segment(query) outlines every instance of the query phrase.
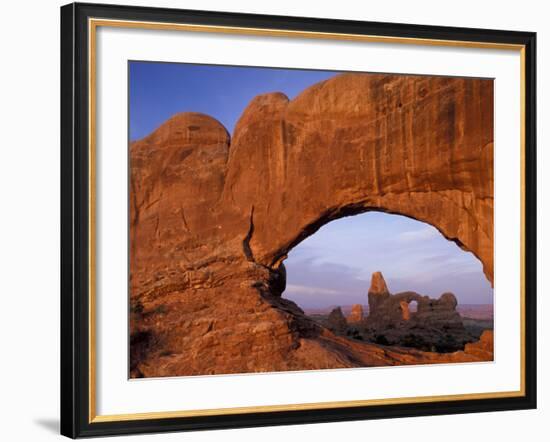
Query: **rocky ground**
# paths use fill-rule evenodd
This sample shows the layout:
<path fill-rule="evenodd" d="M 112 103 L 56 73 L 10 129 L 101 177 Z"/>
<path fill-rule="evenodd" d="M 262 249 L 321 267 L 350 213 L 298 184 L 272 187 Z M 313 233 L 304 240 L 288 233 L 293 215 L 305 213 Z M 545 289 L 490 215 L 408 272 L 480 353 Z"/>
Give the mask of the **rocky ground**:
<path fill-rule="evenodd" d="M 482 319 L 463 317 L 462 321 L 466 330 L 472 337 L 472 342 L 478 341 L 485 330 L 486 331 L 493 331 L 493 319 Z M 307 316 L 318 323 L 325 326 L 331 322 L 328 320 L 330 311 L 334 310 L 335 307 L 325 308 L 307 309 L 306 312 Z M 350 338 L 361 341 L 365 341 L 367 339 L 359 333 L 355 332 L 356 328 L 351 326 L 349 333 L 346 329 L 345 335 Z M 342 308 L 344 316 L 346 316 L 346 309 Z M 309 313 L 313 310 L 316 313 Z"/>

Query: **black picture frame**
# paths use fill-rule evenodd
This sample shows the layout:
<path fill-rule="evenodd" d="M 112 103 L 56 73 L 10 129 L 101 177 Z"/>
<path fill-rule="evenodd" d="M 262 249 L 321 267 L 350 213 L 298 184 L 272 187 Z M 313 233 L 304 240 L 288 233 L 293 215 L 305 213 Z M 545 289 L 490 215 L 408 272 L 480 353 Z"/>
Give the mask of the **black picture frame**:
<path fill-rule="evenodd" d="M 232 428 L 416 416 L 420 416 L 536 408 L 536 104 L 536 33 L 524 32 L 338 20 L 142 7 L 72 3 L 61 8 L 61 434 L 72 438 L 123 434 Z M 87 149 L 89 134 L 88 21 L 90 17 L 98 18 L 168 23 L 178 23 L 263 29 L 276 29 L 325 33 L 335 33 L 522 45 L 524 49 L 525 112 L 525 169 L 524 240 L 525 340 L 524 345 L 525 381 L 524 396 L 356 407 L 250 413 L 209 416 L 90 422 L 89 370 L 89 261 L 90 247 L 87 234 L 90 222 L 89 205 L 89 158 Z"/>

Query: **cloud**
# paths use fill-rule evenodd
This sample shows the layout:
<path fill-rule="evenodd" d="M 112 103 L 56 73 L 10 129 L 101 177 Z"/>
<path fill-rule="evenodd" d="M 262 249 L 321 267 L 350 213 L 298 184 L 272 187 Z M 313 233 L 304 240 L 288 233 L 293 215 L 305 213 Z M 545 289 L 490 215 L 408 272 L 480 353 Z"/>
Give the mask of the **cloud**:
<path fill-rule="evenodd" d="M 440 235 L 440 233 L 434 228 L 430 226 L 427 226 L 420 229 L 410 231 L 406 231 L 398 234 L 396 238 L 401 242 L 409 243 L 421 241 L 425 241 L 431 239 Z"/>
<path fill-rule="evenodd" d="M 292 284 L 288 284 L 286 288 L 286 292 L 291 293 L 297 294 L 314 295 L 336 295 L 340 293 L 339 291 L 332 289 L 311 286 Z"/>
<path fill-rule="evenodd" d="M 367 293 L 369 285 L 369 281 L 361 279 L 361 269 L 339 264 L 327 262 L 320 262 L 313 257 L 306 259 L 294 260 L 288 259 L 285 263 L 287 271 L 287 287 L 282 296 L 294 301 L 303 308 L 316 307 L 323 307 L 329 305 L 347 305 L 357 303 L 365 303 L 367 299 Z"/>

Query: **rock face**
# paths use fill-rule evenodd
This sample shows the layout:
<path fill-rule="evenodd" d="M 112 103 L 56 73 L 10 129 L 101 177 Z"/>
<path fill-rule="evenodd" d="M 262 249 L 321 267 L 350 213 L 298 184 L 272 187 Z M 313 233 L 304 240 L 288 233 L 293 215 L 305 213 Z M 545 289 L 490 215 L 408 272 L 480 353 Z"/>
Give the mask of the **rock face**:
<path fill-rule="evenodd" d="M 492 330 L 486 330 L 482 332 L 480 339 L 476 342 L 466 344 L 464 351 L 465 353 L 479 358 L 482 360 L 492 360 L 494 352 L 494 338 Z"/>
<path fill-rule="evenodd" d="M 351 324 L 358 323 L 359 323 L 363 321 L 363 306 L 360 304 L 354 304 L 352 307 L 351 312 L 347 319 L 347 322 Z"/>
<path fill-rule="evenodd" d="M 343 74 L 310 87 L 291 101 L 280 92 L 255 97 L 239 119 L 232 138 L 219 122 L 203 114 L 187 113 L 174 116 L 149 136 L 130 145 L 130 218 L 131 376 L 161 376 L 357 366 L 425 361 L 442 362 L 430 354 L 403 352 L 390 361 L 376 346 L 357 347 L 310 321 L 295 304 L 280 297 L 286 278 L 283 262 L 289 250 L 330 220 L 372 210 L 405 215 L 433 225 L 447 238 L 478 257 L 490 282 L 493 276 L 493 80 L 369 74 Z"/>
<path fill-rule="evenodd" d="M 375 272 L 372 277 L 371 287 L 368 294 L 370 310 L 365 325 L 367 335 L 375 342 L 387 345 L 399 345 L 418 348 L 428 351 L 448 352 L 462 350 L 466 343 L 473 341 L 473 337 L 465 330 L 460 314 L 456 311 L 457 301 L 453 293 L 443 293 L 439 299 L 433 299 L 411 291 L 390 295 L 381 272 Z M 418 303 L 416 312 L 411 312 L 409 305 L 414 302 Z"/>

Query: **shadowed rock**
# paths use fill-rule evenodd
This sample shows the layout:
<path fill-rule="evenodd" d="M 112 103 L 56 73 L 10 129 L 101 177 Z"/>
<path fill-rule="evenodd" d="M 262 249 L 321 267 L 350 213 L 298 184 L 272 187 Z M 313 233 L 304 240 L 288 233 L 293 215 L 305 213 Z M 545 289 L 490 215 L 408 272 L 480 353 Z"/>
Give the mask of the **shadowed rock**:
<path fill-rule="evenodd" d="M 327 320 L 327 325 L 330 330 L 337 334 L 341 334 L 345 333 L 348 324 L 344 315 L 343 314 L 341 307 L 335 307 L 330 313 Z"/>

